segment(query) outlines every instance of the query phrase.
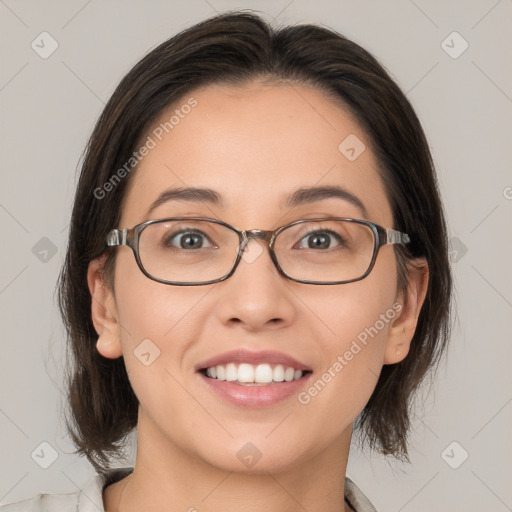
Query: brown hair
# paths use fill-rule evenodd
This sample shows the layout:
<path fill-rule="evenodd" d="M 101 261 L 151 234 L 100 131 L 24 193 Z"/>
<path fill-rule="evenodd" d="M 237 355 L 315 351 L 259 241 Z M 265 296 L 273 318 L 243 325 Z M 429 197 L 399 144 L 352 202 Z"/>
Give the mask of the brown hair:
<path fill-rule="evenodd" d="M 372 449 L 407 460 L 407 443 L 413 394 L 429 371 L 436 368 L 449 338 L 452 279 L 448 255 L 447 232 L 432 159 L 422 127 L 409 101 L 375 58 L 360 46 L 330 29 L 308 24 L 275 28 L 249 10 L 225 13 L 201 22 L 167 40 L 150 52 L 123 78 L 102 112 L 86 147 L 73 207 L 66 258 L 58 282 L 59 306 L 69 339 L 71 360 L 68 366 L 68 395 L 71 417 L 65 421 L 78 453 L 85 455 L 97 470 L 108 468 L 123 451 L 123 442 L 137 424 L 138 401 L 131 387 L 122 357 L 113 360 L 102 357 L 95 346 L 98 337 L 91 319 L 91 297 L 87 284 L 88 264 L 107 250 L 105 241 L 108 233 L 120 221 L 122 200 L 133 173 L 126 176 L 100 200 L 95 192 L 111 179 L 113 172 L 127 162 L 151 124 L 163 110 L 200 86 L 222 83 L 242 86 L 254 78 L 302 83 L 319 88 L 351 111 L 364 129 L 376 157 L 393 213 L 394 228 L 409 234 L 412 244 L 396 247 L 399 290 L 405 291 L 408 263 L 415 257 L 425 257 L 430 267 L 428 289 L 408 356 L 398 364 L 384 365 L 374 392 L 355 423 L 355 428 Z M 105 281 L 112 287 L 116 252 L 110 252 L 103 270 Z"/>

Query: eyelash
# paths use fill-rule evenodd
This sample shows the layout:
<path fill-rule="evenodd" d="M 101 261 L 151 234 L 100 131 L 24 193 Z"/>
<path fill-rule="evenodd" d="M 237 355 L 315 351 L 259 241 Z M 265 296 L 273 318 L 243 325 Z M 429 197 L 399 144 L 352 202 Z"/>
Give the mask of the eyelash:
<path fill-rule="evenodd" d="M 194 229 L 184 229 L 179 231 L 171 233 L 170 235 L 165 237 L 163 242 L 163 246 L 174 247 L 171 242 L 181 235 L 186 235 L 195 234 L 205 238 L 212 247 L 215 247 L 207 234 L 200 230 Z M 326 234 L 331 237 L 335 239 L 341 246 L 347 241 L 337 233 L 329 229 L 323 229 L 319 228 L 317 229 L 313 229 L 306 233 L 300 235 L 299 242 L 301 242 L 311 236 L 315 234 Z M 180 247 L 176 247 L 177 250 L 187 250 Z"/>

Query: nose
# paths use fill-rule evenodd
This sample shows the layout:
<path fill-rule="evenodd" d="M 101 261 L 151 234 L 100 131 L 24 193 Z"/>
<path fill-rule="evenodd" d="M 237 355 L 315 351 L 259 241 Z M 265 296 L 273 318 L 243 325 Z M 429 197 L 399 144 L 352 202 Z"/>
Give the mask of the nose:
<path fill-rule="evenodd" d="M 243 255 L 234 273 L 227 280 L 217 284 L 220 295 L 216 308 L 217 314 L 222 323 L 226 325 L 239 325 L 249 331 L 255 331 L 267 329 L 277 329 L 289 325 L 295 320 L 297 313 L 295 296 L 291 289 L 293 282 L 287 279 L 279 273 L 270 256 L 267 243 L 268 238 L 264 236 L 250 238 L 245 245 Z M 264 238 L 263 242 L 254 238 Z"/>

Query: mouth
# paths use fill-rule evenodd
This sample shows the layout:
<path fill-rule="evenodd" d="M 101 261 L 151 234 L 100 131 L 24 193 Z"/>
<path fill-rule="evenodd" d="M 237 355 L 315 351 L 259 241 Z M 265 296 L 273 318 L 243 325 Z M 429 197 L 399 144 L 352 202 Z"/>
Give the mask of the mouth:
<path fill-rule="evenodd" d="M 298 370 L 290 366 L 265 364 L 253 365 L 246 363 L 237 364 L 233 363 L 225 365 L 219 365 L 211 367 L 198 369 L 198 373 L 209 379 L 219 381 L 224 381 L 242 386 L 256 386 L 260 387 L 292 382 L 307 378 L 313 372 L 310 370 Z"/>
<path fill-rule="evenodd" d="M 299 378 L 289 381 L 284 380 L 276 382 L 272 381 L 267 383 L 245 382 L 221 380 L 215 377 L 207 376 L 205 368 L 195 373 L 205 385 L 205 390 L 211 393 L 213 398 L 236 408 L 257 409 L 270 408 L 298 396 L 301 391 L 303 391 L 311 377 L 312 371 L 305 371 Z"/>
<path fill-rule="evenodd" d="M 271 350 L 255 351 L 239 348 L 210 358 L 197 364 L 194 371 L 207 390 L 215 400 L 219 399 L 237 407 L 254 408 L 270 407 L 291 398 L 305 388 L 313 372 L 309 366 L 288 354 Z"/>

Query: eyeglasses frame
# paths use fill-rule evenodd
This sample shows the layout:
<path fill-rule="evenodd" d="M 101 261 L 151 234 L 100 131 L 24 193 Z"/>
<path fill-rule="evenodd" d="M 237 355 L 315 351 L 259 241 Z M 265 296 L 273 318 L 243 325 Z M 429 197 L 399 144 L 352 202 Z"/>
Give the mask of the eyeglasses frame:
<path fill-rule="evenodd" d="M 172 217 L 160 219 L 152 219 L 136 225 L 131 228 L 119 229 L 112 229 L 107 236 L 107 247 L 127 246 L 132 249 L 137 263 L 143 274 L 150 279 L 163 284 L 182 286 L 195 286 L 211 284 L 224 281 L 233 275 L 240 262 L 246 245 L 251 239 L 268 241 L 268 249 L 271 259 L 281 275 L 293 281 L 306 284 L 321 285 L 347 284 L 361 280 L 368 276 L 374 267 L 378 252 L 383 245 L 406 244 L 411 241 L 409 235 L 390 228 L 385 228 L 370 221 L 343 217 L 324 217 L 303 219 L 297 220 L 273 230 L 262 230 L 258 229 L 246 230 L 241 230 L 221 220 L 204 217 Z M 220 278 L 203 282 L 185 282 L 169 281 L 154 277 L 147 272 L 141 261 L 139 253 L 139 242 L 141 232 L 148 226 L 154 223 L 169 221 L 179 221 L 182 220 L 195 220 L 212 222 L 224 226 L 237 233 L 239 240 L 237 256 L 232 268 L 227 274 Z M 286 229 L 297 224 L 314 221 L 325 221 L 328 220 L 335 220 L 352 222 L 367 226 L 374 234 L 374 247 L 371 261 L 366 271 L 362 276 L 353 279 L 333 282 L 302 280 L 291 277 L 281 267 L 274 251 L 274 243 L 277 236 Z"/>

